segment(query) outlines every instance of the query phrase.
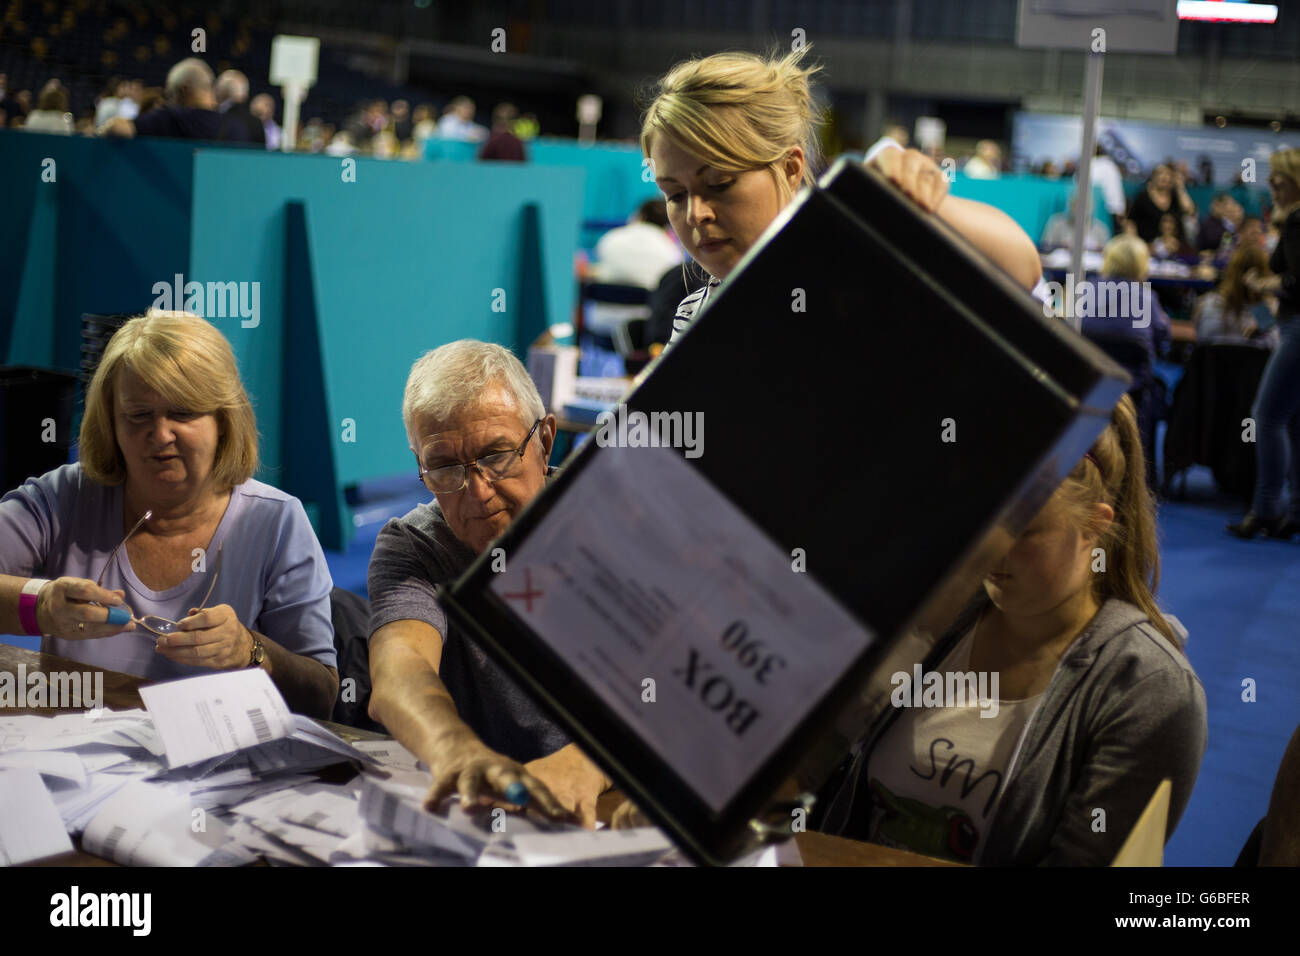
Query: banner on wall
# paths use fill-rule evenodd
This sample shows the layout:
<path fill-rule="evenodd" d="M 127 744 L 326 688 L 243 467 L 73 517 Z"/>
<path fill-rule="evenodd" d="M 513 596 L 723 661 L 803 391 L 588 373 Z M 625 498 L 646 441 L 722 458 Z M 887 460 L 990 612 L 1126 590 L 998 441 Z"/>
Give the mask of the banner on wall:
<path fill-rule="evenodd" d="M 1186 162 L 1193 181 L 1227 187 L 1240 180 L 1262 186 L 1268 182 L 1268 156 L 1279 149 L 1300 145 L 1300 136 L 1293 131 L 1280 133 L 1245 127 L 1192 127 L 1100 117 L 1098 121 L 1098 144 L 1117 162 L 1126 177 L 1145 178 L 1155 165 L 1169 159 Z M 1025 170 L 1051 159 L 1060 167 L 1078 160 L 1082 118 L 1076 115 L 1019 112 L 1013 119 L 1012 158 L 1014 169 Z"/>

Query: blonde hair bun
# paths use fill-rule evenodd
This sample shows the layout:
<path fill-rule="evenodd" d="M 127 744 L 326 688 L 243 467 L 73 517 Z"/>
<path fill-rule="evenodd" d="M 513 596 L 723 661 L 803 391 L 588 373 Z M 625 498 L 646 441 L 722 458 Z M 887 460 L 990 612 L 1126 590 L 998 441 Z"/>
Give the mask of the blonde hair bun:
<path fill-rule="evenodd" d="M 763 56 L 747 52 L 726 52 L 679 62 L 659 80 L 653 99 L 645 113 L 640 140 L 644 155 L 649 156 L 653 137 L 660 132 L 720 171 L 741 172 L 773 166 L 797 146 L 805 152 L 803 183 L 811 186 L 821 165 L 819 134 L 825 119 L 813 100 L 811 79 L 822 67 L 802 65 L 810 46 L 787 54 Z"/>

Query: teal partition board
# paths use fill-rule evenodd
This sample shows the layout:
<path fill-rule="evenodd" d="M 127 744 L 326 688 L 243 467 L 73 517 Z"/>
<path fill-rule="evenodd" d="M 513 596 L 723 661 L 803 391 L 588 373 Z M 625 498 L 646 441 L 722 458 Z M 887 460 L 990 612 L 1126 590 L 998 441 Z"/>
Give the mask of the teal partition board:
<path fill-rule="evenodd" d="M 583 169 L 586 177 L 582 199 L 581 218 L 584 223 L 623 223 L 645 200 L 662 198 L 662 194 L 653 181 L 653 175 L 648 172 L 639 147 L 633 144 L 601 142 L 585 145 L 569 139 L 540 138 L 526 143 L 527 164 L 540 167 L 570 167 Z M 425 141 L 424 159 L 440 163 L 467 163 L 474 160 L 480 144 L 434 139 Z M 583 230 L 582 243 L 584 247 L 593 246 L 605 229 L 592 228 Z"/>
<path fill-rule="evenodd" d="M 530 148 L 531 161 L 538 166 L 579 166 L 586 171 L 586 185 L 583 198 L 582 215 L 584 222 L 622 223 L 646 200 L 664 198 L 646 164 L 638 146 L 617 144 L 582 145 L 570 140 L 543 140 L 535 142 Z M 601 232 L 597 231 L 590 240 L 593 244 Z"/>
<path fill-rule="evenodd" d="M 186 144 L 157 140 L 105 141 L 12 130 L 0 131 L 0 175 L 4 182 L 0 235 L 0 361 L 6 364 L 31 364 L 75 370 L 80 362 L 80 314 L 144 311 L 152 302 L 154 284 L 185 268 L 189 258 L 189 213 L 194 149 Z"/>
<path fill-rule="evenodd" d="M 258 282 L 260 311 L 255 320 L 241 316 L 212 319 L 232 341 L 258 414 L 265 481 L 284 482 L 284 448 L 319 448 L 322 465 L 331 457 L 338 487 L 410 468 L 411 458 L 400 417 L 403 387 L 412 362 L 428 349 L 467 336 L 508 345 L 522 358 L 534 331 L 571 316 L 574 304 L 573 255 L 577 247 L 583 182 L 581 169 L 511 164 L 412 163 L 313 156 L 260 155 L 213 149 L 196 153 L 191 279 L 202 282 Z M 303 440 L 282 434 L 284 367 L 303 349 L 303 362 L 314 358 L 286 327 L 286 201 L 300 202 L 315 305 L 324 410 L 331 431 Z"/>
<path fill-rule="evenodd" d="M 1052 179 L 1027 175 L 1005 175 L 996 179 L 977 179 L 958 174 L 951 187 L 951 193 L 957 196 L 986 203 L 1000 209 L 1016 221 L 1037 244 L 1051 215 L 1066 211 L 1069 197 L 1074 192 L 1074 180 Z M 1110 228 L 1108 218 L 1104 214 L 1104 197 L 1100 188 L 1094 185 L 1093 190 L 1094 215 Z"/>

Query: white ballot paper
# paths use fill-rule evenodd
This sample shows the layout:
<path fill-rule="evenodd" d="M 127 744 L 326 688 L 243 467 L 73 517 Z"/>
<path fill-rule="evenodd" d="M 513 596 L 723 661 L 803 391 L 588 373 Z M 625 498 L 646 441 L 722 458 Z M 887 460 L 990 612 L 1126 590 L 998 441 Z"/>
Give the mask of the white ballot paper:
<path fill-rule="evenodd" d="M 420 769 L 427 769 L 414 754 L 392 738 L 364 739 L 355 741 L 352 745 L 355 749 L 369 756 L 385 769 L 406 771 Z"/>
<path fill-rule="evenodd" d="M 664 759 L 711 809 L 720 812 L 875 638 L 773 541 L 674 450 L 656 447 L 603 447 L 492 580 L 491 590 Z M 814 566 L 822 555 L 804 556 Z"/>
<path fill-rule="evenodd" d="M 255 668 L 222 672 L 142 687 L 140 694 L 161 736 L 169 767 L 186 766 L 206 759 L 268 742 L 288 735 L 294 728 L 294 720 L 284 700 L 264 670 Z"/>
<path fill-rule="evenodd" d="M 145 782 L 130 782 L 108 801 L 86 827 L 82 840 L 85 851 L 125 865 L 144 866 L 197 866 L 242 865 L 253 861 L 254 855 L 229 839 L 229 826 L 212 814 L 191 806 L 188 796 L 171 787 Z"/>
<path fill-rule="evenodd" d="M 86 769 L 80 756 L 75 753 L 56 751 L 38 751 L 32 752 L 17 751 L 0 754 L 0 770 L 14 769 L 22 767 L 30 767 L 37 770 L 42 776 L 54 780 L 63 780 L 79 787 L 84 786 L 87 781 Z"/>
<path fill-rule="evenodd" d="M 589 830 L 561 833 L 516 834 L 510 840 L 520 865 L 528 867 L 567 866 L 638 866 L 652 863 L 674 847 L 658 828 L 646 828 Z"/>
<path fill-rule="evenodd" d="M 0 866 L 16 865 L 72 851 L 73 847 L 56 806 L 37 769 L 30 767 L 17 767 L 0 771 Z"/>

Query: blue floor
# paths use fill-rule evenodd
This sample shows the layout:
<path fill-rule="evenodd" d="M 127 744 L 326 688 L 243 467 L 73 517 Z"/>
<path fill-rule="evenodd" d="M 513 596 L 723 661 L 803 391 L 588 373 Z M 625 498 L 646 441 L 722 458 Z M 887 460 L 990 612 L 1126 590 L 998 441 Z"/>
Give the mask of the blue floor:
<path fill-rule="evenodd" d="M 1223 524 L 1241 517 L 1242 504 L 1213 495 L 1208 473 L 1196 468 L 1186 502 L 1163 502 L 1160 511 L 1162 579 L 1159 597 L 1161 606 L 1178 616 L 1189 631 L 1188 656 L 1204 686 L 1208 702 L 1209 740 L 1196 789 L 1166 852 L 1166 865 L 1231 865 L 1257 821 L 1266 813 L 1273 780 L 1287 743 L 1300 720 L 1300 543 L 1265 540 L 1241 541 L 1224 533 Z M 1246 680 L 1254 681 L 1254 702 L 1243 701 Z"/>

